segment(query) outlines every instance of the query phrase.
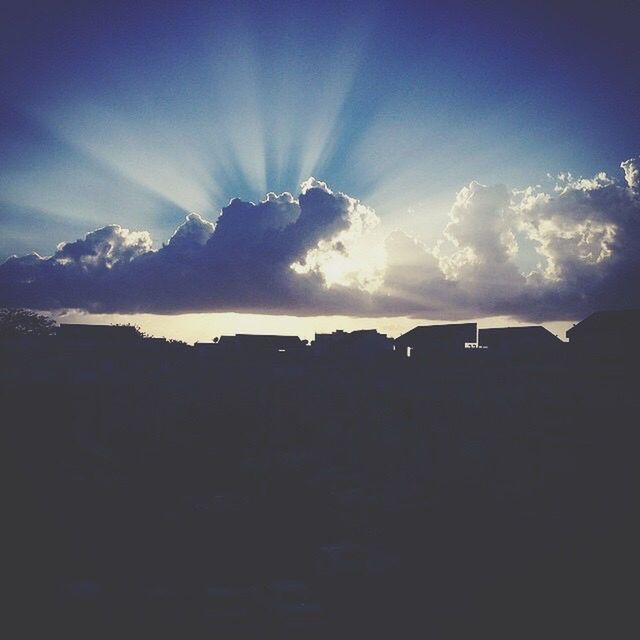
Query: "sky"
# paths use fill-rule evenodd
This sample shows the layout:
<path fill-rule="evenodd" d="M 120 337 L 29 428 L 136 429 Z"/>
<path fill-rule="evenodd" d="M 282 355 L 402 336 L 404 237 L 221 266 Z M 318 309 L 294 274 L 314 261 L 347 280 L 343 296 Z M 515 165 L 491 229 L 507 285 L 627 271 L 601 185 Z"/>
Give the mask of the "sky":
<path fill-rule="evenodd" d="M 498 323 L 570 323 L 599 308 L 639 306 L 640 222 L 638 3 L 400 2 L 111 2 L 7 2 L 0 27 L 0 305 L 25 306 L 88 321 L 106 317 L 130 320 L 156 332 L 192 340 L 231 331 L 230 318 L 246 331 L 307 334 L 335 326 L 377 326 L 396 333 L 413 323 L 489 318 Z"/>

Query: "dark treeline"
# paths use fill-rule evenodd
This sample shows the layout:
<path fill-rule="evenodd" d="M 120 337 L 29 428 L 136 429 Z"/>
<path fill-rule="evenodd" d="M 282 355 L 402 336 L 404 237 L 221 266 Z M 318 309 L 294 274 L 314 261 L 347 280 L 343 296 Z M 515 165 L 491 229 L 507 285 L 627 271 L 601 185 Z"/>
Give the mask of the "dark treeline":
<path fill-rule="evenodd" d="M 0 371 L 3 447 L 8 454 L 10 500 L 4 521 L 11 534 L 12 587 L 22 628 L 38 625 L 68 634 L 119 636 L 146 632 L 215 637 L 276 633 L 276 637 L 467 636 L 575 637 L 587 631 L 619 637 L 615 626 L 622 624 L 630 553 L 637 420 L 639 404 L 637 362 L 633 349 L 563 344 L 551 352 L 491 358 L 489 349 L 471 348 L 449 358 L 441 352 L 420 357 L 391 350 L 359 354 L 344 348 L 319 352 L 312 347 L 266 350 L 194 348 L 121 333 L 95 340 L 46 335 L 4 339 Z"/>

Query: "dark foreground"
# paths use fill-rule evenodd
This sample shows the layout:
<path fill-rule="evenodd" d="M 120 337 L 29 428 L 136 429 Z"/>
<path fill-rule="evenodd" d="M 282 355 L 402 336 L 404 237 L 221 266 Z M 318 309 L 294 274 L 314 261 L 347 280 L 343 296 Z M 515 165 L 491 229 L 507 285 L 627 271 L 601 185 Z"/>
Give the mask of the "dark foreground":
<path fill-rule="evenodd" d="M 635 363 L 563 361 L 545 365 L 426 367 L 406 360 L 371 363 L 192 363 L 177 356 L 171 367 L 144 366 L 123 356 L 121 365 L 95 376 L 78 373 L 69 362 L 53 376 L 37 376 L 38 360 L 4 362 L 1 396 L 9 496 L 3 516 L 14 614 L 27 635 L 37 629 L 56 636 L 121 637 L 167 634 L 176 637 L 368 637 L 577 637 L 586 633 L 603 637 L 624 637 L 633 589 L 631 516 L 635 506 L 636 432 L 640 397 Z"/>

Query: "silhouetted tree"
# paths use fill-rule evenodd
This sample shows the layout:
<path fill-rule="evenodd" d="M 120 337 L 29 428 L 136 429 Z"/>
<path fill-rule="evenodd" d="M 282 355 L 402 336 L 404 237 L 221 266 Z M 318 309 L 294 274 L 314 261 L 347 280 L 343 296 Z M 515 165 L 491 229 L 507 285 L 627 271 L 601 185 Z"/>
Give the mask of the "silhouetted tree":
<path fill-rule="evenodd" d="M 2 308 L 0 311 L 0 338 L 8 338 L 29 335 L 33 336 L 38 335 L 48 335 L 52 333 L 56 324 L 54 320 L 48 317 L 26 309 L 20 309 Z"/>
<path fill-rule="evenodd" d="M 135 325 L 131 323 L 117 323 L 113 326 L 124 327 L 129 327 L 134 328 L 139 338 L 146 338 L 151 337 L 150 335 L 142 331 L 138 325 Z"/>

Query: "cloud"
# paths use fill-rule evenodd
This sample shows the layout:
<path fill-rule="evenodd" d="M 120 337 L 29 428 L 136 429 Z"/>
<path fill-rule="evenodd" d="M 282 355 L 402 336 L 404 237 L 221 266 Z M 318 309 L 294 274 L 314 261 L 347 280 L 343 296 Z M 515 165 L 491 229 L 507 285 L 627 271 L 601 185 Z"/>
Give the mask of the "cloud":
<path fill-rule="evenodd" d="M 172 247 L 177 249 L 181 248 L 187 251 L 205 245 L 214 233 L 215 225 L 201 217 L 198 213 L 192 213 L 186 216 L 186 221 L 178 227 L 168 242 Z"/>
<path fill-rule="evenodd" d="M 640 304 L 640 192 L 638 186 L 638 160 L 628 160 L 621 165 L 625 175 L 625 183 L 600 172 L 592 178 L 575 178 L 569 174 L 560 175 L 552 194 L 537 187 L 511 191 L 502 186 L 489 187 L 473 182 L 459 191 L 450 212 L 450 221 L 437 245 L 430 249 L 397 232 L 388 241 L 388 261 L 383 290 L 387 310 L 393 308 L 396 299 L 401 300 L 409 312 L 427 317 L 457 319 L 495 315 L 509 315 L 530 321 L 537 321 L 578 318 L 598 308 L 635 306 Z M 519 241 L 531 245 L 539 257 L 539 266 L 526 274 L 519 266 Z"/>
<path fill-rule="evenodd" d="M 488 187 L 474 181 L 459 191 L 450 213 L 450 221 L 444 231 L 444 240 L 439 243 L 436 249 L 440 268 L 447 280 L 458 282 L 470 298 L 503 298 L 512 296 L 523 283 L 523 278 L 513 260 L 518 251 L 514 214 L 510 207 L 510 195 L 506 187 L 501 185 Z M 447 254 L 447 249 L 453 247 L 452 253 Z"/>
<path fill-rule="evenodd" d="M 370 242 L 369 233 L 379 225 L 380 221 L 375 212 L 355 199 L 343 194 L 338 194 L 339 202 L 347 223 L 343 228 L 329 238 L 323 238 L 300 259 L 289 266 L 298 274 L 315 274 L 321 276 L 326 286 L 338 285 L 373 292 L 381 285 L 384 273 L 385 254 L 382 245 Z M 305 195 L 311 189 L 319 189 L 328 195 L 336 197 L 326 184 L 312 178 L 302 184 L 302 191 Z"/>
<path fill-rule="evenodd" d="M 631 158 L 621 164 L 624 181 L 599 172 L 592 178 L 576 178 L 567 173 L 557 176 L 555 188 L 548 192 L 536 186 L 512 191 L 503 185 L 486 186 L 474 181 L 460 189 L 451 208 L 448 222 L 435 246 L 429 247 L 398 229 L 382 237 L 380 221 L 373 210 L 351 196 L 331 190 L 324 182 L 311 178 L 302 184 L 300 195 L 270 193 L 259 203 L 231 200 L 214 223 L 192 212 L 163 246 L 154 252 L 149 234 L 112 225 L 88 233 L 84 239 L 61 244 L 52 256 L 14 256 L 0 266 L 0 304 L 45 309 L 72 307 L 105 312 L 177 312 L 223 310 L 302 314 L 405 315 L 452 320 L 503 314 L 534 321 L 577 318 L 597 308 L 640 305 L 640 161 Z M 521 253 L 538 256 L 536 267 L 525 272 Z"/>
<path fill-rule="evenodd" d="M 640 188 L 640 159 L 636 158 L 632 159 L 629 159 L 621 163 L 621 167 L 624 171 L 625 179 L 629 188 L 634 189 Z"/>
<path fill-rule="evenodd" d="M 74 307 L 95 312 L 175 312 L 219 309 L 311 313 L 324 307 L 331 312 L 344 311 L 366 305 L 366 296 L 357 288 L 336 285 L 329 288 L 315 256 L 317 252 L 340 250 L 343 259 L 348 261 L 352 245 L 377 219 L 374 213 L 349 196 L 333 192 L 323 183 L 312 178 L 305 183 L 298 200 L 288 193 L 279 194 L 269 193 L 264 200 L 254 203 L 234 199 L 224 208 L 215 224 L 194 213 L 189 214 L 167 243 L 154 252 L 148 232 L 127 230 L 113 224 L 88 233 L 85 238 L 60 245 L 54 255 L 43 258 L 39 256 L 12 257 L 0 266 L 0 304 L 8 306 L 19 305 L 39 309 Z"/>
<path fill-rule="evenodd" d="M 516 194 L 513 209 L 541 258 L 540 267 L 528 275 L 528 288 L 540 315 L 549 316 L 557 306 L 563 308 L 566 316 L 572 312 L 584 312 L 596 308 L 639 305 L 640 245 L 640 185 L 638 181 L 638 160 L 631 159 L 621 164 L 625 175 L 624 183 L 601 173 L 590 179 L 574 179 L 571 175 L 561 177 L 552 196 L 532 188 Z"/>
<path fill-rule="evenodd" d="M 84 240 L 62 243 L 58 245 L 58 249 L 52 258 L 55 264 L 88 270 L 93 269 L 109 269 L 119 263 L 126 263 L 150 251 L 152 247 L 152 241 L 148 232 L 132 232 L 117 225 L 109 225 L 87 234 Z"/>

